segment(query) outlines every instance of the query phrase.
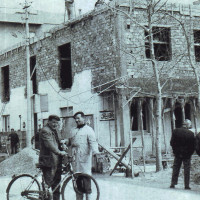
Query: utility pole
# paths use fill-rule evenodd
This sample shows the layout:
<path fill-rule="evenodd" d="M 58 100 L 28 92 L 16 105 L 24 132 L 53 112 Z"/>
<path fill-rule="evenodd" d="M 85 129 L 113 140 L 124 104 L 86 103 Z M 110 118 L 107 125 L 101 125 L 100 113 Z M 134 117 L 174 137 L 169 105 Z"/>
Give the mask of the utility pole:
<path fill-rule="evenodd" d="M 29 41 L 29 14 L 28 9 L 30 6 L 29 4 L 28 6 L 27 0 L 25 0 L 25 6 L 23 8 L 25 11 L 26 30 L 26 57 L 27 75 L 27 114 L 26 137 L 26 143 L 27 147 L 29 147 L 31 146 L 32 128 L 32 115 L 31 98 L 31 88 L 30 71 L 30 58 Z"/>

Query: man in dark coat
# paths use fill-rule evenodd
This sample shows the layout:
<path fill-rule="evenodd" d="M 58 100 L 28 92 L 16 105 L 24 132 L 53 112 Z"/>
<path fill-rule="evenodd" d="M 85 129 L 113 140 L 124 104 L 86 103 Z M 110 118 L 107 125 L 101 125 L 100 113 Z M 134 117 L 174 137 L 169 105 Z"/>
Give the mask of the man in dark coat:
<path fill-rule="evenodd" d="M 178 182 L 178 178 L 180 170 L 182 164 L 183 162 L 184 168 L 184 179 L 185 189 L 192 189 L 189 187 L 190 177 L 190 173 L 191 157 L 194 152 L 195 148 L 195 140 L 194 133 L 187 129 L 191 128 L 191 121 L 187 119 L 186 119 L 183 124 L 182 128 L 178 128 L 173 131 L 170 143 L 172 147 L 175 158 L 174 160 L 172 177 L 171 184 L 170 188 L 175 188 L 175 184 L 176 186 Z"/>
<path fill-rule="evenodd" d="M 42 128 L 39 134 L 40 149 L 39 162 L 41 168 L 43 172 L 44 179 L 46 184 L 53 189 L 57 186 L 61 179 L 62 169 L 62 156 L 66 155 L 66 151 L 62 151 L 60 141 L 62 139 L 57 130 L 58 122 L 60 119 L 58 116 L 54 115 L 50 115 L 48 119 L 48 121 L 47 125 Z M 59 186 L 53 194 L 53 200 L 59 200 L 60 198 L 60 188 Z"/>
<path fill-rule="evenodd" d="M 11 154 L 16 154 L 17 153 L 17 149 L 19 141 L 19 138 L 17 134 L 14 130 L 15 129 L 11 129 L 11 132 L 8 137 L 10 141 L 11 149 Z"/>

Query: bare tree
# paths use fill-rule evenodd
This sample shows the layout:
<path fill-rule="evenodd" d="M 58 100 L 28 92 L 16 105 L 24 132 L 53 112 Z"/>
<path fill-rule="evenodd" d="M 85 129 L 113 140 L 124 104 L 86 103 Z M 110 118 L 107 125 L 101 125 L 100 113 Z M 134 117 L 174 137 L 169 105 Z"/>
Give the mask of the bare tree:
<path fill-rule="evenodd" d="M 156 171 L 162 170 L 161 140 L 163 133 L 163 128 L 164 105 L 162 105 L 162 102 L 164 91 L 166 84 L 173 81 L 173 74 L 175 70 L 176 66 L 183 58 L 187 57 L 192 70 L 195 76 L 197 86 L 198 100 L 198 105 L 200 105 L 200 86 L 198 72 L 197 67 L 192 57 L 192 47 L 191 34 L 193 33 L 190 29 L 189 33 L 187 29 L 186 30 L 184 21 L 172 15 L 173 9 L 172 7 L 170 12 L 168 7 L 167 1 L 163 2 L 162 0 L 142 0 L 143 4 L 142 7 L 145 12 L 146 19 L 145 23 L 141 23 L 138 19 L 134 13 L 134 4 L 131 0 L 129 10 L 114 6 L 104 3 L 116 14 L 124 16 L 130 20 L 130 22 L 136 25 L 144 30 L 145 34 L 145 38 L 144 40 L 146 52 L 146 58 L 141 59 L 141 57 L 131 53 L 127 50 L 126 45 L 117 47 L 121 51 L 132 58 L 134 63 L 142 63 L 150 62 L 152 67 L 153 71 L 152 77 L 156 86 L 154 93 L 156 101 L 155 111 L 156 137 Z M 162 64 L 158 61 L 168 61 L 170 56 L 170 48 L 167 47 L 163 52 L 162 46 L 160 46 L 160 49 L 155 47 L 154 39 L 158 37 L 159 33 L 163 38 L 165 33 L 165 28 L 155 26 L 160 24 L 167 16 L 169 20 L 177 21 L 181 25 L 185 38 L 187 49 L 187 53 L 175 52 L 173 55 L 173 61 L 171 61 L 171 66 L 168 66 L 168 73 L 164 72 L 165 62 Z M 139 49 L 142 47 L 139 45 L 134 45 L 134 50 Z M 195 102 L 193 100 L 194 109 L 196 114 L 198 111 L 195 106 Z M 145 72 L 141 72 L 140 77 L 145 76 Z M 173 112 L 174 107 L 172 104 L 172 108 L 171 112 Z M 162 79 L 166 79 L 163 84 Z M 176 98 L 170 102 L 175 102 Z M 146 83 L 148 80 L 146 77 Z M 160 54 L 164 54 L 164 56 Z M 161 51 L 162 53 L 158 52 Z"/>
<path fill-rule="evenodd" d="M 133 17 L 131 9 L 135 9 L 134 8 L 131 2 L 130 11 L 130 12 L 125 11 L 122 9 L 115 7 L 110 6 L 109 4 L 106 4 L 113 12 L 125 15 L 126 17 L 130 19 L 132 23 L 136 24 L 144 30 L 146 34 L 146 39 L 148 42 L 147 47 L 148 45 L 147 49 L 149 49 L 149 55 L 148 59 L 144 59 L 142 60 L 137 58 L 132 55 L 134 58 L 135 62 L 140 62 L 144 61 L 151 62 L 151 64 L 153 71 L 153 75 L 156 85 L 155 95 L 156 101 L 156 110 L 155 114 L 156 126 L 156 171 L 158 171 L 162 170 L 162 160 L 161 147 L 162 125 L 162 88 L 163 88 L 165 84 L 162 87 L 160 77 L 160 72 L 158 66 L 158 60 L 160 60 L 163 58 L 159 58 L 159 55 L 155 55 L 153 39 L 154 35 L 161 31 L 159 29 L 155 31 L 153 31 L 153 25 L 156 21 L 157 20 L 159 21 L 159 19 L 155 19 L 154 15 L 155 15 L 165 6 L 166 2 L 162 3 L 162 1 L 160 0 L 156 1 L 156 2 L 152 0 L 146 0 L 145 5 L 146 5 L 147 21 L 147 26 L 143 25 L 134 18 Z M 119 49 L 125 52 L 127 50 Z M 138 47 L 134 47 L 136 48 L 140 48 L 139 45 Z"/>

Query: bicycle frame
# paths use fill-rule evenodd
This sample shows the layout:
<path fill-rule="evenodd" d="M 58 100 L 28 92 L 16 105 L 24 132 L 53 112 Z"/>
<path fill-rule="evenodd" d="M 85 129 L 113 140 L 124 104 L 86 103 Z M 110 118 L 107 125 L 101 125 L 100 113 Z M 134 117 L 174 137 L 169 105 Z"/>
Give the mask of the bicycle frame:
<path fill-rule="evenodd" d="M 34 177 L 33 181 L 30 182 L 25 191 L 23 191 L 21 195 L 25 196 L 28 198 L 26 199 L 33 200 L 39 200 L 39 199 L 32 196 L 28 196 L 30 195 L 39 194 L 40 197 L 38 197 L 43 199 L 44 196 L 47 195 L 49 187 L 48 187 L 47 191 L 43 186 L 43 181 L 45 180 L 42 180 L 42 182 L 39 182 L 41 187 L 42 189 L 43 187 L 43 191 L 30 190 L 28 189 L 32 186 L 30 185 L 33 184 L 35 178 L 37 181 L 37 179 L 42 172 L 41 169 L 40 169 L 38 173 L 34 176 L 32 177 Z M 67 165 L 69 165 L 69 169 L 68 171 L 61 180 L 58 184 L 52 191 L 52 193 L 54 193 L 58 187 L 62 185 L 65 180 L 69 177 L 72 176 L 72 180 L 74 189 L 75 191 L 81 194 L 81 192 L 76 189 L 77 185 L 76 187 L 76 181 L 74 175 L 79 173 L 75 173 L 72 171 L 72 167 L 71 162 L 68 162 Z"/>
<path fill-rule="evenodd" d="M 72 176 L 72 180 L 73 186 L 74 189 L 77 193 L 82 194 L 81 192 L 76 189 L 77 188 L 75 176 L 73 175 L 79 174 L 79 172 L 75 173 L 73 172 L 71 162 L 66 163 L 70 166 L 69 169 L 69 170 L 66 175 L 62 178 L 58 185 L 54 188 L 54 191 L 53 189 L 52 192 L 53 194 L 55 190 L 56 192 L 56 190 L 61 184 L 62 186 L 62 183 L 66 180 L 67 180 L 68 177 Z"/>

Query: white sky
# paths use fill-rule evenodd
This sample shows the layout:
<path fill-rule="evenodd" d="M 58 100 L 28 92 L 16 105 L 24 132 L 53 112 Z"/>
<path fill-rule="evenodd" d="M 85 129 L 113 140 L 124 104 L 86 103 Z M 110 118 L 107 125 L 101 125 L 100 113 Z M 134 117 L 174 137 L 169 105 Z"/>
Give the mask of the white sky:
<path fill-rule="evenodd" d="M 32 4 L 32 8 L 36 10 L 41 10 L 49 12 L 57 12 L 61 13 L 64 12 L 64 0 L 27 0 L 33 2 Z M 94 5 L 97 0 L 74 0 L 75 2 L 75 4 L 76 10 L 80 9 L 84 12 L 88 11 L 94 8 Z M 5 7 L 20 8 L 21 6 L 19 4 L 24 2 L 24 0 L 0 0 L 0 7 Z M 192 4 L 193 1 L 196 1 L 194 0 L 168 0 L 168 2 L 173 3 Z M 109 0 L 105 0 L 107 1 Z"/>

